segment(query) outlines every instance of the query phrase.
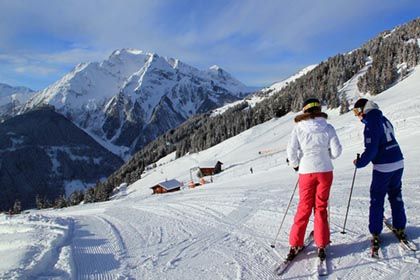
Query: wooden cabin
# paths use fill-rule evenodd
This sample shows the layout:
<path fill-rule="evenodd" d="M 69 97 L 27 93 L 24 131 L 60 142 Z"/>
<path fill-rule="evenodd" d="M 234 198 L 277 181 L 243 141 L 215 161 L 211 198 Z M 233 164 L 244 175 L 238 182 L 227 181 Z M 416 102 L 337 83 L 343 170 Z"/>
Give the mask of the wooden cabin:
<path fill-rule="evenodd" d="M 159 183 L 151 188 L 153 190 L 153 194 L 159 194 L 177 191 L 179 191 L 182 185 L 182 183 L 174 179 L 170 180 Z"/>
<path fill-rule="evenodd" d="M 199 169 L 199 174 L 201 173 L 202 176 L 198 176 L 200 177 L 209 176 L 220 173 L 222 171 L 222 167 L 223 163 L 219 161 L 215 162 L 217 163 L 212 162 L 208 163 L 204 163 L 200 164 Z"/>

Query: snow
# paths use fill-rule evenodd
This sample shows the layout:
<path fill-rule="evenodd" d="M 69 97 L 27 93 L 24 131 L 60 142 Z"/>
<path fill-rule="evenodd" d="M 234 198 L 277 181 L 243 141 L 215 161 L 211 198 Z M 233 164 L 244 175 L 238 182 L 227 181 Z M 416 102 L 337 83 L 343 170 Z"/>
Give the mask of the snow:
<path fill-rule="evenodd" d="M 274 250 L 270 246 L 277 232 L 297 179 L 296 173 L 285 162 L 286 154 L 285 149 L 293 124 L 294 113 L 283 116 L 250 129 L 207 150 L 174 160 L 173 153 L 162 161 L 154 170 L 116 195 L 108 202 L 82 205 L 56 210 L 33 210 L 28 214 L 14 216 L 10 219 L 0 215 L 0 253 L 9 256 L 0 262 L 0 278 L 15 279 L 25 278 L 56 279 L 280 279 L 272 273 L 274 265 L 288 252 L 288 234 L 298 198 L 294 198 Z M 369 190 L 371 167 L 358 169 L 345 234 L 341 234 L 354 170 L 352 162 L 356 154 L 363 150 L 363 125 L 350 112 L 340 116 L 336 110 L 327 111 L 343 145 L 343 155 L 335 161 L 334 181 L 330 197 L 331 244 L 328 249 L 330 275 L 324 279 L 420 279 L 419 258 L 418 252 L 402 256 L 395 237 L 385 228 L 382 235 L 384 259 L 377 261 L 368 258 L 369 237 L 368 228 Z M 403 181 L 403 194 L 408 220 L 407 233 L 416 244 L 420 245 L 420 215 L 419 169 L 420 147 L 417 143 L 420 136 L 420 98 L 417 93 L 420 86 L 420 65 L 409 76 L 378 96 L 373 97 L 385 114 L 394 124 L 396 134 L 405 156 L 405 171 Z M 168 178 L 186 182 L 190 181 L 190 169 L 203 161 L 223 161 L 223 172 L 213 176 L 213 183 L 162 195 L 151 195 L 150 187 Z M 284 279 L 315 279 L 315 248 L 311 246 L 284 275 Z M 390 207 L 386 204 L 386 215 L 390 216 Z M 355 96 L 355 92 L 347 92 L 348 96 Z M 314 224 L 310 221 L 308 232 Z"/>
<path fill-rule="evenodd" d="M 142 89 L 143 99 L 148 99 L 149 103 L 142 105 L 146 115 L 150 117 L 152 108 L 160 101 L 161 97 L 169 91 L 176 82 L 175 80 L 162 80 L 158 73 L 168 74 L 168 76 L 177 74 L 176 69 L 181 74 L 188 77 L 195 77 L 202 80 L 215 78 L 214 82 L 226 88 L 233 94 L 247 93 L 248 88 L 219 67 L 203 71 L 183 63 L 177 59 L 161 57 L 153 53 L 147 53 L 141 50 L 131 49 L 121 49 L 113 52 L 108 59 L 101 62 L 85 63 L 79 64 L 69 73 L 52 85 L 40 92 L 26 104 L 26 108 L 31 108 L 37 104 L 46 103 L 53 105 L 60 110 L 77 115 L 80 110 L 94 111 L 108 100 L 120 92 L 130 95 L 134 102 L 136 90 Z M 220 79 L 225 77 L 229 80 Z"/>
<path fill-rule="evenodd" d="M 211 67 L 210 69 L 200 70 L 173 58 L 160 57 L 156 54 L 134 49 L 121 49 L 113 52 L 108 58 L 101 62 L 81 63 L 59 80 L 45 89 L 37 93 L 19 108 L 18 112 L 22 113 L 42 104 L 48 104 L 54 106 L 56 110 L 67 117 L 101 144 L 115 154 L 125 159 L 129 157 L 141 137 L 130 142 L 130 147 L 115 144 L 124 142 L 121 134 L 124 123 L 134 121 L 141 129 L 155 120 L 153 116 L 158 111 L 158 105 L 162 104 L 164 96 L 170 99 L 172 108 L 166 110 L 187 118 L 197 113 L 202 106 L 204 101 L 201 94 L 208 94 L 210 99 L 216 100 L 216 104 L 221 104 L 225 99 L 232 100 L 241 98 L 250 92 L 251 88 L 246 86 L 219 67 Z M 120 118 L 115 118 L 110 125 L 110 119 L 115 116 Z M 171 126 L 176 125 L 175 120 L 173 123 L 167 122 Z M 154 126 L 159 127 L 158 121 Z"/>
<path fill-rule="evenodd" d="M 33 96 L 35 93 L 34 91 L 28 88 L 24 87 L 13 87 L 9 85 L 1 83 L 0 84 L 0 107 L 10 103 L 17 102 L 18 104 L 22 104 L 26 102 L 29 98 Z"/>
<path fill-rule="evenodd" d="M 279 82 L 275 83 L 269 87 L 262 90 L 263 92 L 274 91 L 278 91 L 285 87 L 288 83 L 292 82 L 306 74 L 312 70 L 317 66 L 319 65 L 315 64 L 306 67 L 290 77 L 286 79 Z"/>
<path fill-rule="evenodd" d="M 337 91 L 340 97 L 345 94 L 350 104 L 352 104 L 359 98 L 364 94 L 359 91 L 357 84 L 359 80 L 359 78 L 365 75 L 368 70 L 371 66 L 373 61 L 371 57 L 369 57 L 366 62 L 364 67 L 355 75 L 348 81 L 344 83 L 343 87 Z"/>
<path fill-rule="evenodd" d="M 301 77 L 309 72 L 314 69 L 318 65 L 311 65 L 306 67 L 290 77 L 286 79 L 279 82 L 275 83 L 269 87 L 261 89 L 261 91 L 251 95 L 243 100 L 236 101 L 216 109 L 212 113 L 212 117 L 223 113 L 229 109 L 241 103 L 245 100 L 249 106 L 254 107 L 258 103 L 278 92 L 290 83 Z M 220 69 L 216 64 L 209 69 L 215 70 Z"/>
<path fill-rule="evenodd" d="M 65 194 L 67 198 L 70 197 L 71 194 L 76 191 L 85 191 L 87 188 L 92 187 L 95 185 L 94 183 L 90 184 L 85 184 L 87 183 L 80 181 L 82 180 L 65 180 L 64 182 L 64 186 Z"/>
<path fill-rule="evenodd" d="M 58 261 L 56 266 L 51 272 L 58 276 L 62 276 L 69 275 L 71 269 L 67 269 L 71 266 L 71 248 L 66 245 L 68 235 L 72 230 L 73 221 L 68 218 L 55 218 L 38 215 L 23 215 L 10 217 L 3 215 L 0 218 L 0 256 L 8 256 L 1 258 L 0 267 L 0 279 L 27 279 L 38 275 L 51 265 L 51 262 L 61 258 L 61 266 Z"/>

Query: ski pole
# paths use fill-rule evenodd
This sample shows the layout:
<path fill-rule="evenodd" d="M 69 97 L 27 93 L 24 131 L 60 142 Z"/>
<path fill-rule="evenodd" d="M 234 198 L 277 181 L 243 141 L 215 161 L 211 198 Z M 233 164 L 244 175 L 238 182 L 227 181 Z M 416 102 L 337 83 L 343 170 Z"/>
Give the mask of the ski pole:
<path fill-rule="evenodd" d="M 352 182 L 350 193 L 347 207 L 345 219 L 342 232 L 340 233 L 344 234 L 346 233 L 345 230 L 346 223 L 348 215 L 352 193 L 354 185 L 356 175 L 357 167 L 355 167 L 354 173 L 353 177 Z M 360 156 L 360 154 L 357 154 L 357 160 L 359 160 Z"/>
<path fill-rule="evenodd" d="M 297 188 L 298 187 L 299 179 L 297 181 L 291 197 L 289 202 L 287 208 L 280 225 L 278 231 L 274 240 L 270 246 L 272 247 L 270 248 L 275 248 L 275 242 L 276 242 L 280 232 L 285 219 L 290 206 L 292 201 Z"/>

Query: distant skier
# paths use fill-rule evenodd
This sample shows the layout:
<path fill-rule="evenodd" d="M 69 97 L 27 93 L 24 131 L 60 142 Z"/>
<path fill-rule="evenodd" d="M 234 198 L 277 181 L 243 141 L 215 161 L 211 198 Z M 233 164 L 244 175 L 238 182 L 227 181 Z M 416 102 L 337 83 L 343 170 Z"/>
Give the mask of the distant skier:
<path fill-rule="evenodd" d="M 303 113 L 295 117 L 296 124 L 292 132 L 287 148 L 287 154 L 290 164 L 295 170 L 299 172 L 299 202 L 293 225 L 290 232 L 289 241 L 291 247 L 287 258 L 292 259 L 300 250 L 303 245 L 306 228 L 313 209 L 314 209 L 314 241 L 318 248 L 318 255 L 321 259 L 325 259 L 325 248 L 330 242 L 330 233 L 328 221 L 327 208 L 330 190 L 333 179 L 333 167 L 331 159 L 337 158 L 342 153 L 342 148 L 334 127 L 326 121 L 328 115 L 321 111 L 321 105 L 319 100 L 315 98 L 307 99 L 303 104 Z"/>
<path fill-rule="evenodd" d="M 365 124 L 364 133 L 364 140 L 365 150 L 359 159 L 352 161 L 357 168 L 362 168 L 371 162 L 373 163 L 372 181 L 370 188 L 369 230 L 372 235 L 372 246 L 379 246 L 379 236 L 383 227 L 384 203 L 385 195 L 388 194 L 388 199 L 390 203 L 392 211 L 392 222 L 398 236 L 402 239 L 406 239 L 405 232 L 406 218 L 401 190 L 402 184 L 401 180 L 404 167 L 403 155 L 397 142 L 392 124 L 382 113 L 379 109 L 378 105 L 372 101 L 362 98 L 355 103 L 353 111 L 355 115 Z"/>

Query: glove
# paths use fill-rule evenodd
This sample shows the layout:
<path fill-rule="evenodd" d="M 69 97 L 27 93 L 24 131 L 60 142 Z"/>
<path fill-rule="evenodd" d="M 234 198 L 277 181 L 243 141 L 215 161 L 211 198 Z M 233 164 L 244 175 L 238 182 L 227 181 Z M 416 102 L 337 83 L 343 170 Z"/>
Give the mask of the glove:
<path fill-rule="evenodd" d="M 299 166 L 297 166 L 295 167 L 292 168 L 297 172 L 299 170 Z"/>
<path fill-rule="evenodd" d="M 356 159 L 353 160 L 353 163 L 356 167 L 357 165 L 357 163 L 360 158 L 360 154 L 358 152 Z"/>

